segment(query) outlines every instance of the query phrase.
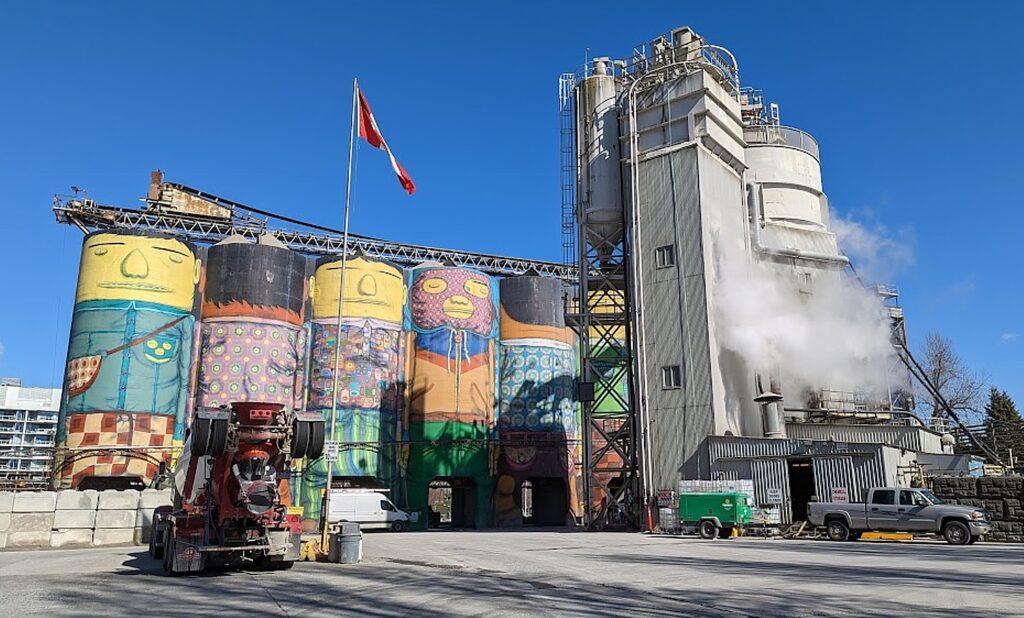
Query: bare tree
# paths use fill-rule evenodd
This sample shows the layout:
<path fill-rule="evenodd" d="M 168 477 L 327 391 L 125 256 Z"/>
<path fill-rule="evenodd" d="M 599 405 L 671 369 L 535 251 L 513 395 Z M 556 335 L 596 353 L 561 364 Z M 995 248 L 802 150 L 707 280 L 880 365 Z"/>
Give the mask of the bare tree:
<path fill-rule="evenodd" d="M 963 421 L 969 424 L 976 424 L 981 422 L 983 414 L 981 410 L 988 381 L 986 375 L 971 370 L 954 348 L 951 339 L 933 331 L 927 335 L 921 350 L 921 363 L 928 377 L 948 403 Z M 932 419 L 945 419 L 949 417 L 944 408 L 937 400 L 927 393 L 923 393 L 920 402 L 929 409 Z"/>

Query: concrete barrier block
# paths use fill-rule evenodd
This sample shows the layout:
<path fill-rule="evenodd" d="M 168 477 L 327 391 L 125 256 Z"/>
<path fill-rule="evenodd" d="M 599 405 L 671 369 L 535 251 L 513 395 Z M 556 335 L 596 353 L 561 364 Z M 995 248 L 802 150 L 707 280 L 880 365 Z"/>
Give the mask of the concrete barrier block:
<path fill-rule="evenodd" d="M 0 513 L 0 532 L 6 532 L 9 530 L 12 518 L 12 513 Z"/>
<path fill-rule="evenodd" d="M 172 493 L 170 489 L 163 490 L 147 489 L 142 491 L 140 495 L 139 508 L 145 508 L 149 509 L 172 504 Z"/>
<path fill-rule="evenodd" d="M 135 510 L 139 505 L 139 490 L 107 490 L 99 493 L 98 506 L 98 510 Z"/>
<path fill-rule="evenodd" d="M 19 492 L 15 494 L 13 505 L 12 512 L 17 513 L 46 512 L 53 512 L 56 506 L 57 492 L 49 491 L 42 492 Z"/>
<path fill-rule="evenodd" d="M 135 527 L 129 527 L 127 528 L 120 528 L 96 529 L 93 534 L 92 545 L 97 546 L 105 545 L 128 544 L 133 544 Z"/>
<path fill-rule="evenodd" d="M 93 490 L 87 490 L 83 491 L 73 490 L 66 490 L 58 492 L 56 507 L 57 510 L 96 510 L 98 502 L 99 491 Z"/>
<path fill-rule="evenodd" d="M 7 513 L 12 512 L 15 493 L 6 491 L 0 491 L 0 513 Z"/>
<path fill-rule="evenodd" d="M 95 526 L 97 511 L 91 510 L 57 510 L 54 515 L 53 528 L 62 530 L 67 529 L 91 529 Z"/>
<path fill-rule="evenodd" d="M 133 542 L 137 545 L 148 545 L 151 532 L 151 527 L 136 527 L 134 530 Z"/>
<path fill-rule="evenodd" d="M 147 527 L 151 526 L 155 509 L 148 509 L 140 508 L 137 512 L 135 523 L 135 527 Z"/>
<path fill-rule="evenodd" d="M 8 532 L 4 531 L 6 532 L 0 532 L 0 549 L 4 549 L 6 547 L 7 543 Z"/>
<path fill-rule="evenodd" d="M 136 512 L 133 508 L 132 510 L 101 510 L 96 512 L 95 529 L 118 528 L 134 528 L 136 520 Z"/>
<path fill-rule="evenodd" d="M 9 532 L 13 533 L 48 532 L 53 528 L 54 515 L 53 511 L 48 513 L 13 513 L 11 517 L 11 522 L 9 528 Z"/>
<path fill-rule="evenodd" d="M 6 547 L 10 548 L 23 547 L 46 547 L 50 545 L 50 540 L 51 530 L 44 531 L 33 531 L 9 532 L 8 534 Z"/>
<path fill-rule="evenodd" d="M 93 536 L 93 529 L 68 529 L 66 530 L 55 530 L 51 532 L 50 539 L 50 546 L 56 548 L 63 547 L 84 546 L 88 546 L 92 544 Z"/>

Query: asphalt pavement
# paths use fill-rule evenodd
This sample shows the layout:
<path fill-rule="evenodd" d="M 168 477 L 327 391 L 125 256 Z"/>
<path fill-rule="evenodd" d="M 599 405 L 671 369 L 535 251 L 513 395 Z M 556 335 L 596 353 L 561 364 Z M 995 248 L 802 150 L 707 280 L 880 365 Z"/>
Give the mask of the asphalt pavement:
<path fill-rule="evenodd" d="M 577 615 L 710 616 L 1024 616 L 1024 546 L 987 543 L 958 547 L 932 542 L 832 542 L 747 539 L 704 541 L 694 538 L 648 536 L 639 534 L 538 531 L 466 531 L 460 532 L 366 533 L 364 562 L 357 565 L 299 563 L 290 571 L 261 572 L 226 570 L 196 576 L 166 577 L 142 547 L 0 552 L 0 615 L 93 616 L 367 615 L 372 616 L 486 615 L 557 616 Z"/>

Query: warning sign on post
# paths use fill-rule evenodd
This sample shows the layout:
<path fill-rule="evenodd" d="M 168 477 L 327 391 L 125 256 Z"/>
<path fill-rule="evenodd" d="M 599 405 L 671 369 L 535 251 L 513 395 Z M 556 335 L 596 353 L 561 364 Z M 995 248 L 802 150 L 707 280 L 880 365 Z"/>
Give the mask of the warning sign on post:
<path fill-rule="evenodd" d="M 845 487 L 835 487 L 831 489 L 831 501 L 838 503 L 848 503 L 849 501 L 848 489 Z"/>
<path fill-rule="evenodd" d="M 325 442 L 324 454 L 324 458 L 328 461 L 332 462 L 336 460 L 338 456 L 339 450 L 339 444 L 333 441 Z"/>

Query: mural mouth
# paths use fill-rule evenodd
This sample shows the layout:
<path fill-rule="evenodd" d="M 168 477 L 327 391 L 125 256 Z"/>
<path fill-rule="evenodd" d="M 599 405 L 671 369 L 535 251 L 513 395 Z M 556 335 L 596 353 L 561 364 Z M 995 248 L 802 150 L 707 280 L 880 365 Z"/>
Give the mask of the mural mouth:
<path fill-rule="evenodd" d="M 161 293 L 171 292 L 171 289 L 159 285 L 147 283 L 125 282 L 106 282 L 98 285 L 98 287 L 108 289 L 130 289 L 147 291 Z"/>
<path fill-rule="evenodd" d="M 459 319 L 466 319 L 473 316 L 475 309 L 471 302 L 463 297 L 453 296 L 443 302 L 442 309 L 445 314 L 451 317 Z"/>
<path fill-rule="evenodd" d="M 363 304 L 381 306 L 390 306 L 389 303 L 380 300 L 357 298 L 345 298 L 344 303 Z"/>

